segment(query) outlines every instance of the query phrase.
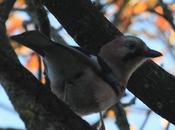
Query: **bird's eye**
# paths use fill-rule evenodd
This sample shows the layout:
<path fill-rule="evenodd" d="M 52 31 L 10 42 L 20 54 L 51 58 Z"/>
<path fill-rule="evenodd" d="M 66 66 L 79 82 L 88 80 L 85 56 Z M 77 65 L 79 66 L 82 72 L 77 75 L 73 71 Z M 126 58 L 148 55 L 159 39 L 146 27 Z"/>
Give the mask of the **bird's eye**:
<path fill-rule="evenodd" d="M 132 49 L 136 48 L 136 45 L 134 44 L 127 44 L 127 47 L 132 50 Z"/>

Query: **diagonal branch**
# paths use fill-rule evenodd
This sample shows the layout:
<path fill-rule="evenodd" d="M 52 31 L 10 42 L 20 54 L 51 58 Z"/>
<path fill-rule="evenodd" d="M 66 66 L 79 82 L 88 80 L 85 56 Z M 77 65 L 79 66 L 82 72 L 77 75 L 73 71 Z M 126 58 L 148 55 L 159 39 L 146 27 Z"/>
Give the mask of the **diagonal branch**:
<path fill-rule="evenodd" d="M 5 24 L 6 20 L 7 20 L 11 10 L 16 0 L 1 0 L 0 5 L 0 10 L 1 8 L 0 13 L 0 17 L 1 19 L 0 18 L 1 23 Z"/>
<path fill-rule="evenodd" d="M 47 0 L 43 0 L 43 1 L 46 6 L 59 21 L 67 31 L 74 39 L 81 46 L 82 46 L 91 52 L 98 52 L 100 47 L 107 42 L 113 39 L 118 35 L 122 35 L 122 33 L 113 26 L 102 14 L 103 13 L 99 13 L 98 9 L 94 6 L 93 5 L 90 0 L 74 0 L 76 1 L 70 0 L 53 0 L 49 1 Z"/>
<path fill-rule="evenodd" d="M 6 34 L 6 30 L 5 25 L 6 20 L 7 20 L 11 10 L 13 8 L 13 4 L 14 4 L 16 0 L 4 0 L 0 2 L 0 29 L 1 27 L 0 31 L 1 35 L 0 36 L 0 46 L 4 46 L 3 47 L 2 51 L 5 53 L 6 53 L 16 61 L 19 62 L 16 55 L 10 45 L 10 44 L 9 40 L 7 43 L 5 39 L 9 39 L 8 38 Z"/>

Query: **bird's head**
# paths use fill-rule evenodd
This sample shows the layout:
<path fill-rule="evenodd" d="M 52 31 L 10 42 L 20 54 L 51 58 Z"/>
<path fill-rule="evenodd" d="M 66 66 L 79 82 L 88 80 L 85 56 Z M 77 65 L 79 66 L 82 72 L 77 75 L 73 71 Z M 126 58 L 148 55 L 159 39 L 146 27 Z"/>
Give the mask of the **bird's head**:
<path fill-rule="evenodd" d="M 132 36 L 125 36 L 125 39 L 124 37 L 123 42 L 119 43 L 120 45 L 120 47 L 117 47 L 116 50 L 117 51 L 121 50 L 119 51 L 124 54 L 120 55 L 121 56 L 121 60 L 126 63 L 131 63 L 135 61 L 145 60 L 151 58 L 153 58 L 158 57 L 163 55 L 159 52 L 151 49 L 140 39 L 136 37 Z"/>
<path fill-rule="evenodd" d="M 136 37 L 132 36 L 123 36 L 118 38 L 117 38 L 105 45 L 101 50 L 100 54 L 109 65 L 110 66 L 111 66 L 115 73 L 116 70 L 116 73 L 121 73 L 120 75 L 124 74 L 125 75 L 129 78 L 131 74 L 145 61 L 150 58 L 153 58 L 158 57 L 163 55 L 159 52 L 151 49 L 140 39 Z"/>

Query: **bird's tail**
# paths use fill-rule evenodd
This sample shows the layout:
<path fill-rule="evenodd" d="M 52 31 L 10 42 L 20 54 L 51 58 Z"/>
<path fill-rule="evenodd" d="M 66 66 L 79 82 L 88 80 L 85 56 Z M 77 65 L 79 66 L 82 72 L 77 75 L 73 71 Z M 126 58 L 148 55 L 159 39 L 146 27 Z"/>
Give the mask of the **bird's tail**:
<path fill-rule="evenodd" d="M 13 36 L 12 35 L 11 39 L 14 40 L 19 43 L 25 46 L 30 48 L 31 49 L 35 51 L 39 54 L 43 56 L 45 55 L 44 50 L 45 49 L 49 46 L 50 46 L 51 43 L 49 39 L 43 34 L 38 31 L 27 31 L 29 32 L 25 32 L 19 35 Z"/>

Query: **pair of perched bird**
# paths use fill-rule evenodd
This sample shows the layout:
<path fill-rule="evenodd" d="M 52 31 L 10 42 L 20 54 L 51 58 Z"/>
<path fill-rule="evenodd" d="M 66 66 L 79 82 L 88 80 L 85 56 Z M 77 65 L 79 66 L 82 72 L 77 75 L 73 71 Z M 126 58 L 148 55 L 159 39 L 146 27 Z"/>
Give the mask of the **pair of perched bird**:
<path fill-rule="evenodd" d="M 49 79 L 52 92 L 60 99 L 67 103 L 76 113 L 80 115 L 84 115 L 105 110 L 119 101 L 125 90 L 128 81 L 132 73 L 145 61 L 149 58 L 157 57 L 163 55 L 159 52 L 151 49 L 147 47 L 145 43 L 141 39 L 131 36 L 122 36 L 118 37 L 110 42 L 105 44 L 100 50 L 99 54 L 95 56 L 88 55 L 79 49 L 53 42 L 43 34 L 37 31 L 33 31 L 27 32 L 17 36 L 13 36 L 12 39 L 32 49 L 42 56 L 47 70 L 47 75 Z M 93 58 L 96 57 L 96 59 Z"/>

